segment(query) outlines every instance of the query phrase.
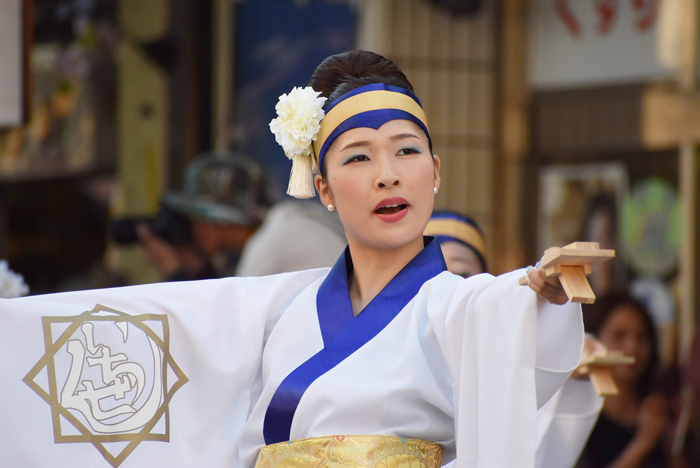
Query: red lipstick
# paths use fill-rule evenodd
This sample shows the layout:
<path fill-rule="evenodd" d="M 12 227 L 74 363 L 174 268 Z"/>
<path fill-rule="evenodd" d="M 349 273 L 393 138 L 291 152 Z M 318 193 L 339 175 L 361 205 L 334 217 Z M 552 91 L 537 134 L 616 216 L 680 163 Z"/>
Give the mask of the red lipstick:
<path fill-rule="evenodd" d="M 376 206 L 374 212 L 379 219 L 383 221 L 392 223 L 401 220 L 407 214 L 410 204 L 404 198 L 398 197 L 390 197 L 392 198 L 387 198 L 379 202 Z"/>

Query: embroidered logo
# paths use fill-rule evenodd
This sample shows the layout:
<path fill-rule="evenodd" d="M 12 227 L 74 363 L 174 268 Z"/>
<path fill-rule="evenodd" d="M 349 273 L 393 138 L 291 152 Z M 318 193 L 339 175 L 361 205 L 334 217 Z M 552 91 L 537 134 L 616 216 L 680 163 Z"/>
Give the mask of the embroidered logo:
<path fill-rule="evenodd" d="M 113 467 L 117 468 L 142 441 L 169 441 L 169 403 L 175 392 L 187 382 L 187 378 L 174 361 L 169 351 L 169 330 L 167 316 L 154 314 L 133 316 L 98 304 L 94 309 L 76 316 L 62 317 L 42 317 L 46 353 L 22 380 L 51 406 L 55 443 L 91 443 Z"/>

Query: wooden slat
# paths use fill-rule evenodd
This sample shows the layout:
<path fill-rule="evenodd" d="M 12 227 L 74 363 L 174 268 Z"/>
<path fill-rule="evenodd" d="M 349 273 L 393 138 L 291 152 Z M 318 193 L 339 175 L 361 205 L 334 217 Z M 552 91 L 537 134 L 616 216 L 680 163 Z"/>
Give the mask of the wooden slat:
<path fill-rule="evenodd" d="M 591 252 L 582 255 L 583 248 L 568 247 L 554 247 L 547 250 L 541 261 L 542 266 L 546 268 L 555 263 L 568 266 L 581 266 L 585 264 L 595 264 L 615 258 L 615 251 L 607 249 L 591 249 Z"/>
<path fill-rule="evenodd" d="M 616 385 L 612 375 L 611 369 L 607 368 L 596 368 L 591 370 L 589 377 L 591 382 L 593 385 L 596 392 L 599 396 L 616 396 L 619 392 L 617 385 Z"/>
<path fill-rule="evenodd" d="M 583 357 L 579 365 L 581 366 L 596 365 L 602 366 L 603 365 L 607 366 L 618 365 L 631 365 L 635 363 L 635 358 L 631 356 L 626 356 L 620 351 L 611 350 L 605 354 L 597 356 L 595 355 L 588 355 Z"/>
<path fill-rule="evenodd" d="M 499 151 L 495 152 L 498 182 L 491 193 L 498 211 L 493 213 L 495 221 L 494 228 L 495 236 L 492 240 L 492 251 L 494 255 L 492 272 L 508 271 L 522 266 L 525 261 L 521 214 L 523 191 L 521 185 L 525 166 L 523 162 L 529 148 L 528 109 L 528 92 L 525 61 L 527 37 L 525 32 L 526 14 L 526 3 L 521 0 L 504 0 L 500 5 L 499 31 L 500 39 L 500 48 L 497 52 L 501 69 L 498 79 L 500 108 L 498 109 L 499 123 L 498 133 Z"/>
<path fill-rule="evenodd" d="M 589 284 L 581 267 L 573 266 L 562 266 L 559 278 L 564 289 L 570 301 L 586 304 L 591 304 L 595 302 L 595 296 Z"/>

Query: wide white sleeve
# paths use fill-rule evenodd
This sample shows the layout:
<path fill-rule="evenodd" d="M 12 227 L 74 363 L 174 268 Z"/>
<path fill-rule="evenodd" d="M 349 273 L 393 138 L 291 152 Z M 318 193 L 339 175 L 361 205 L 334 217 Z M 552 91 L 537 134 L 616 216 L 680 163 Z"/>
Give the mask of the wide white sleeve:
<path fill-rule="evenodd" d="M 0 301 L 0 444 L 4 466 L 106 467 L 114 466 L 239 467 L 237 443 L 251 407 L 266 334 L 287 305 L 310 283 L 326 273 L 318 270 L 263 278 L 229 278 L 218 280 L 157 284 L 46 295 Z"/>
<path fill-rule="evenodd" d="M 428 309 L 434 329 L 452 375 L 456 438 L 456 467 L 509 467 L 533 467 L 535 462 L 537 417 L 537 408 L 551 397 L 565 381 L 580 361 L 583 344 L 583 328 L 580 305 L 556 306 L 539 302 L 535 293 L 529 288 L 517 285 L 524 271 L 520 270 L 497 277 L 480 275 L 464 280 L 453 280 L 445 275 L 443 281 L 434 281 L 435 289 L 430 295 Z"/>
<path fill-rule="evenodd" d="M 568 379 L 562 387 L 543 407 L 538 410 L 537 419 L 537 440 L 536 467 L 541 468 L 555 467 L 560 468 L 572 468 L 578 459 L 586 443 L 602 409 L 604 398 L 597 395 L 593 386 L 589 380 Z"/>

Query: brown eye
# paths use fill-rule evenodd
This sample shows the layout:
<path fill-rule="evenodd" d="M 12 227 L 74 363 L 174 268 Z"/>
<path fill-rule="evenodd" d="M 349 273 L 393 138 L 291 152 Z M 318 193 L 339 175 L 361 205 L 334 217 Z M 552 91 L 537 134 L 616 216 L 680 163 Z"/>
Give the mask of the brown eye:
<path fill-rule="evenodd" d="M 367 161 L 370 159 L 365 155 L 356 155 L 351 157 L 344 162 L 344 165 L 347 164 L 355 162 Z"/>
<path fill-rule="evenodd" d="M 624 340 L 626 336 L 626 332 L 622 330 L 618 330 L 613 333 L 613 339 L 617 342 L 619 342 Z"/>
<path fill-rule="evenodd" d="M 401 149 L 398 153 L 400 155 L 404 155 L 417 154 L 421 153 L 421 151 L 415 148 L 409 147 L 410 148 L 405 148 Z"/>

